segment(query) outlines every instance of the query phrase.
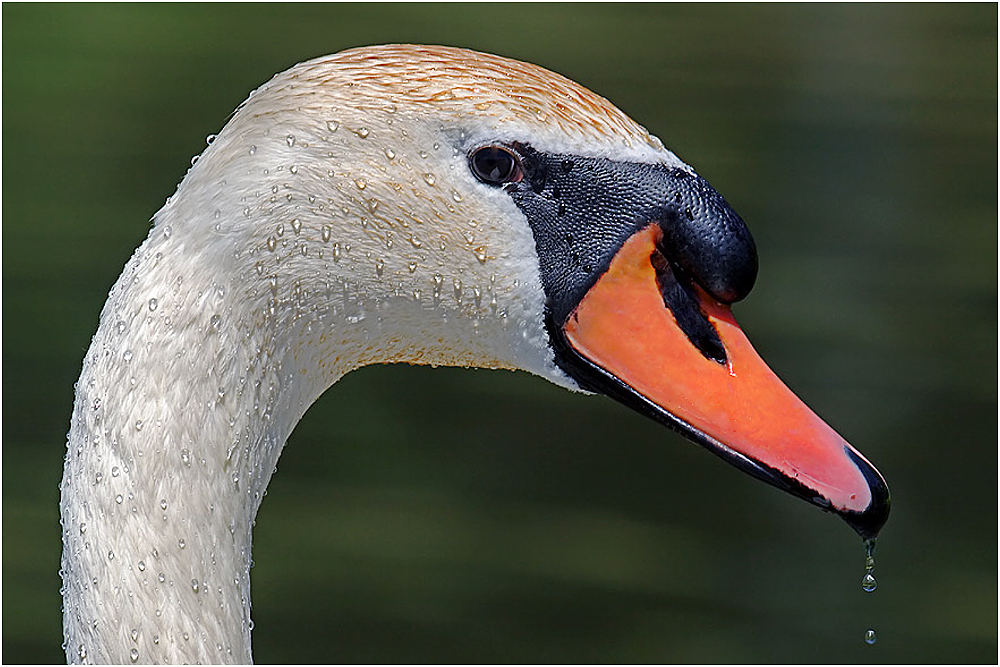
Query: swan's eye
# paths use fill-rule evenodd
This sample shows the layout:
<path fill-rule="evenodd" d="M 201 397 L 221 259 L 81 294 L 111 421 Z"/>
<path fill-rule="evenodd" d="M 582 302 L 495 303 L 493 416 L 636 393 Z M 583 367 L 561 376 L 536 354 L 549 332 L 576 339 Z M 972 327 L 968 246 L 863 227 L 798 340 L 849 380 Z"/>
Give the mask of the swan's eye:
<path fill-rule="evenodd" d="M 484 183 L 498 185 L 509 182 L 519 181 L 522 176 L 518 157 L 508 149 L 496 146 L 487 146 L 476 149 L 470 156 L 470 166 L 475 176 Z"/>

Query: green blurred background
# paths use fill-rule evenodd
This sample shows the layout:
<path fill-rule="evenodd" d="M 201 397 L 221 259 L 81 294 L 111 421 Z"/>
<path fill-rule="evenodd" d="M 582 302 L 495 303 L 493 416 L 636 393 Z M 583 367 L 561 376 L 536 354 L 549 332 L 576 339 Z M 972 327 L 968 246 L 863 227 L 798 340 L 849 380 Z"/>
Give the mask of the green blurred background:
<path fill-rule="evenodd" d="M 617 103 L 711 181 L 749 223 L 759 247 L 762 268 L 754 294 L 735 311 L 760 352 L 791 386 L 878 465 L 893 491 L 893 514 L 878 545 L 878 592 L 862 593 L 863 545 L 844 523 L 745 476 L 709 454 L 607 399 L 570 394 L 524 373 L 397 367 L 367 368 L 345 378 L 311 409 L 287 445 L 255 529 L 254 654 L 259 662 L 994 662 L 997 658 L 997 188 L 997 5 L 394 5 L 3 5 L 3 662 L 60 662 L 58 485 L 75 379 L 107 291 L 190 162 L 252 88 L 298 61 L 356 45 L 400 41 L 462 45 L 539 63 L 583 83 Z M 868 626 L 879 633 L 874 647 L 861 641 Z"/>

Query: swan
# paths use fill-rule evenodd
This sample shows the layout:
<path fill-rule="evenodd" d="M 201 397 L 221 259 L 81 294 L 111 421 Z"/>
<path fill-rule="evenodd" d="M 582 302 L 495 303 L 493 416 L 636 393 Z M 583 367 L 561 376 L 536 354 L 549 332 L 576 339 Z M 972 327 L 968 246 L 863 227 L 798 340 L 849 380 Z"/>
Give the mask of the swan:
<path fill-rule="evenodd" d="M 758 357 L 732 317 L 730 304 L 748 294 L 756 276 L 758 255 L 746 226 L 719 194 L 654 136 L 606 100 L 566 78 L 533 65 L 457 48 L 391 45 L 353 49 L 295 65 L 254 91 L 195 161 L 110 290 L 77 385 L 61 490 L 64 639 L 68 661 L 114 663 L 251 662 L 250 572 L 251 526 L 286 439 L 309 406 L 344 374 L 367 364 L 397 362 L 527 370 L 568 389 L 609 395 L 696 441 L 749 473 L 843 517 L 864 538 L 874 537 L 888 516 L 889 498 L 884 480 L 871 464 L 791 393 Z"/>

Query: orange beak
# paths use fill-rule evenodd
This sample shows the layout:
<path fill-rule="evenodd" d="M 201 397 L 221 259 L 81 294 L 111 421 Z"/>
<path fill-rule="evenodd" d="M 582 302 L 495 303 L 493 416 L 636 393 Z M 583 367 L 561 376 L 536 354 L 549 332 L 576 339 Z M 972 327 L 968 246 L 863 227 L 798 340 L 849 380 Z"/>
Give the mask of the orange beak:
<path fill-rule="evenodd" d="M 874 537 L 887 518 L 889 509 L 888 489 L 882 477 L 869 462 L 787 388 L 756 353 L 734 319 L 728 305 L 721 304 L 693 284 L 687 289 L 692 305 L 715 331 L 722 348 L 722 359 L 713 358 L 693 343 L 667 302 L 655 268 L 663 231 L 653 222 L 631 236 L 613 257 L 606 272 L 595 282 L 561 326 L 563 343 L 586 369 L 600 390 L 679 430 L 751 474 L 842 516 L 864 538 Z"/>

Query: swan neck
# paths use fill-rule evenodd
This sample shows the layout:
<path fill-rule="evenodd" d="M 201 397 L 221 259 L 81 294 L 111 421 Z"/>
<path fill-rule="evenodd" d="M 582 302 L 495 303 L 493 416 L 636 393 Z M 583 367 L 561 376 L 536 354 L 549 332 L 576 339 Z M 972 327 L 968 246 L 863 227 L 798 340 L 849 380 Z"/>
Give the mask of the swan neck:
<path fill-rule="evenodd" d="M 167 215 L 133 256 L 109 296 L 78 382 L 62 488 L 64 619 L 67 657 L 73 662 L 250 662 L 251 529 L 264 491 L 293 425 L 324 387 L 313 386 L 298 373 L 285 372 L 284 344 L 241 307 L 239 289 L 210 267 L 212 263 L 179 265 L 167 259 L 178 255 L 182 244 L 165 229 L 172 219 Z"/>

